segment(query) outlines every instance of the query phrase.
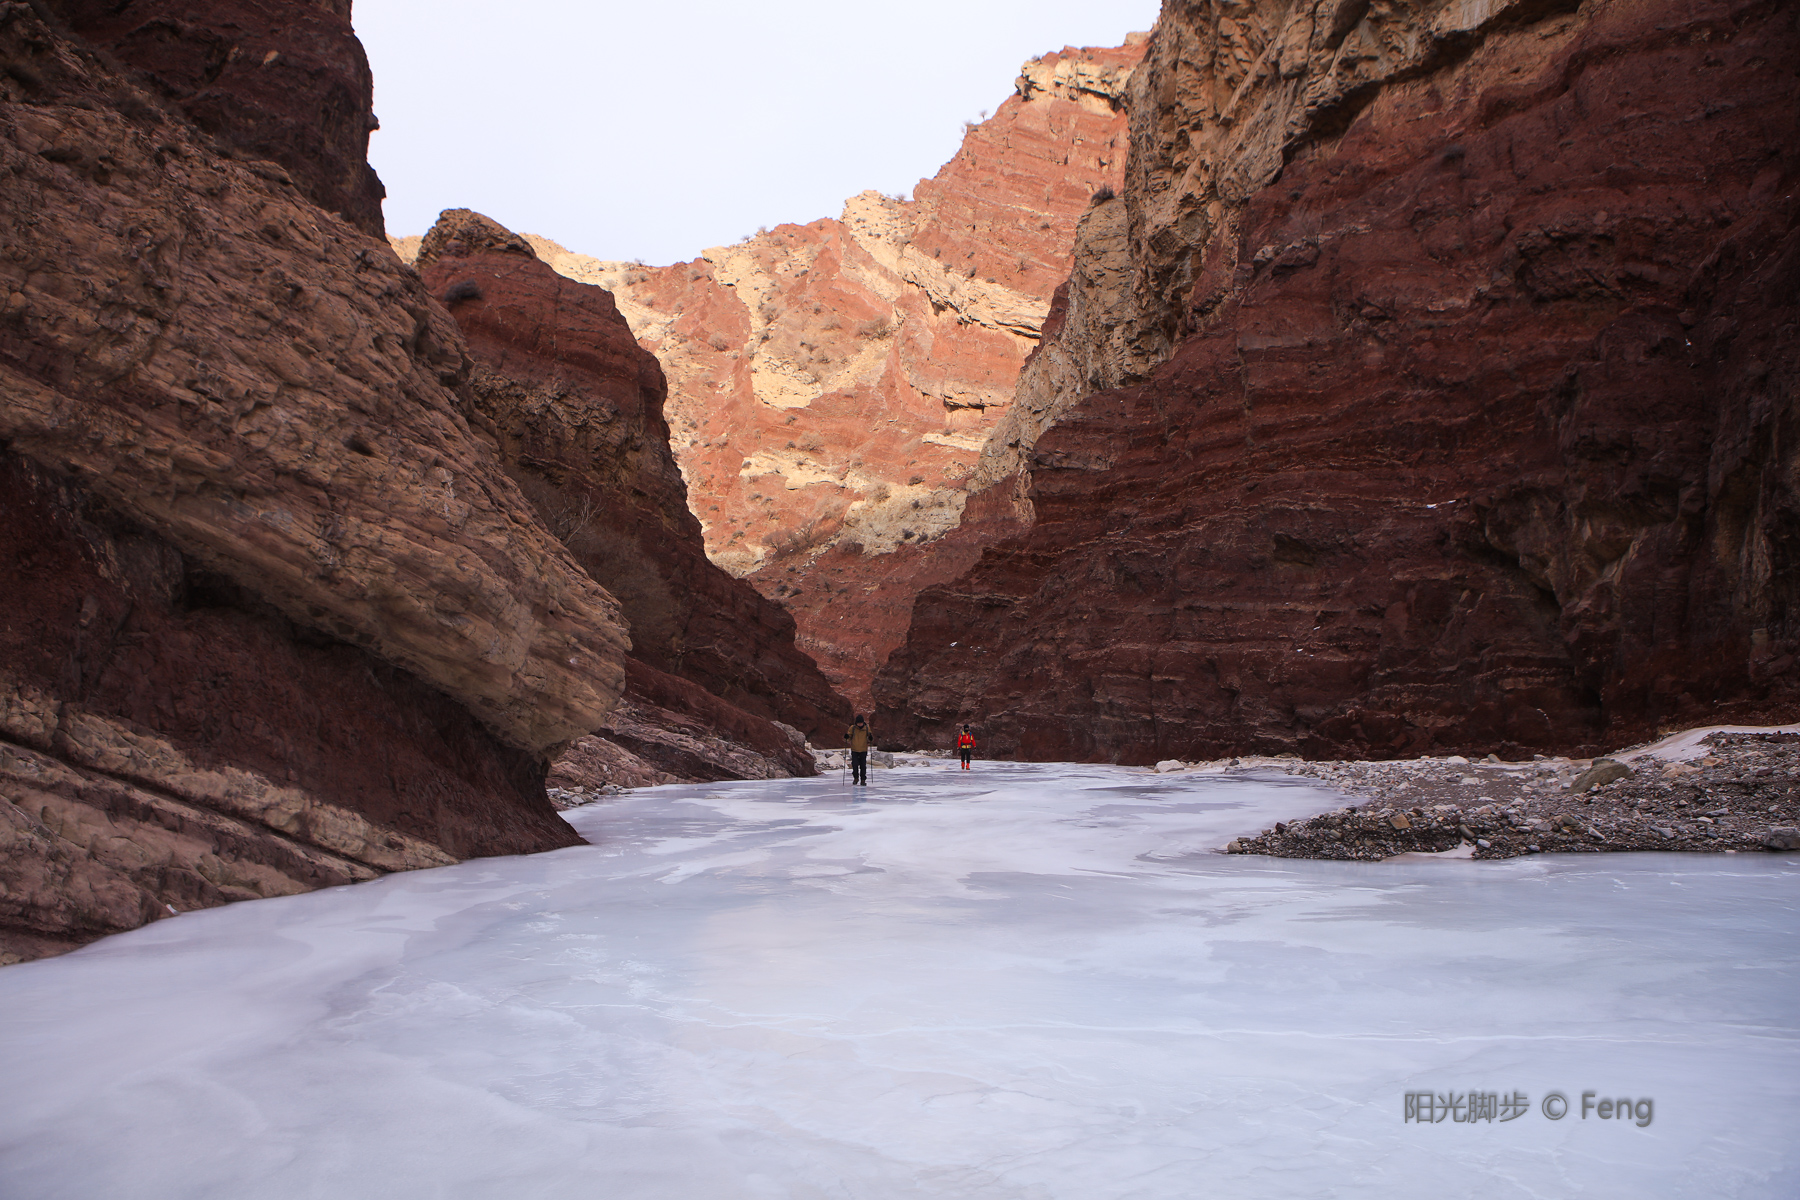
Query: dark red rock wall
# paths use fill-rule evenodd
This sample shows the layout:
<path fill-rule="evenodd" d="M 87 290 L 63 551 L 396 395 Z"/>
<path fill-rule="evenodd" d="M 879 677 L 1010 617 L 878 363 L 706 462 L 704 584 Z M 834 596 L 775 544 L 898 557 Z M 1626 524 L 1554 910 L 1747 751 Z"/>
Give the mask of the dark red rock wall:
<path fill-rule="evenodd" d="M 999 494 L 991 492 L 972 497 L 955 526 L 926 544 L 901 544 L 886 554 L 866 554 L 856 543 L 840 543 L 798 563 L 778 559 L 753 577 L 795 615 L 800 627 L 796 644 L 815 659 L 832 679 L 842 680 L 851 704 L 864 714 L 873 711 L 869 687 L 880 664 L 904 637 L 921 591 L 955 581 L 972 568 L 988 545 L 1021 529 L 1008 507 L 993 504 Z M 821 746 L 836 747 L 843 744 L 843 726 L 826 730 Z"/>
<path fill-rule="evenodd" d="M 1794 104 L 1800 33 L 1789 5 L 1719 2 L 1589 5 L 1550 32 L 1525 18 L 1366 96 L 1343 127 L 1295 145 L 1274 182 L 1254 193 L 1197 265 L 1178 349 L 1144 385 L 1091 395 L 1038 441 L 1029 472 L 1037 523 L 1026 536 L 992 547 L 967 577 L 921 596 L 908 638 L 877 681 L 881 727 L 899 742 L 944 744 L 953 721 L 976 718 L 999 754 L 1139 762 L 1257 750 L 1349 755 L 1593 749 L 1695 721 L 1794 717 L 1800 710 L 1800 459 L 1795 393 L 1800 360 L 1800 107 Z"/>
<path fill-rule="evenodd" d="M 669 449 L 664 377 L 653 355 L 639 347 L 607 291 L 563 277 L 539 260 L 523 241 L 476 214 L 454 209 L 427 235 L 418 264 L 429 290 L 446 300 L 479 364 L 473 382 L 477 419 L 495 441 L 517 482 L 583 567 L 618 599 L 631 629 L 632 657 L 654 674 L 690 681 L 740 711 L 734 722 L 772 733 L 797 772 L 811 774 L 811 760 L 766 723 L 779 720 L 809 733 L 843 727 L 849 707 L 794 643 L 794 620 L 780 607 L 706 559 L 699 523 L 688 508 L 686 486 Z M 659 704 L 647 674 L 638 673 L 640 698 Z"/>
<path fill-rule="evenodd" d="M 243 155 L 281 164 L 308 198 L 372 235 L 385 236 L 381 205 L 386 190 L 366 160 L 369 135 L 377 126 L 372 107 L 373 79 L 364 51 L 351 26 L 351 0 L 127 0 L 49 0 L 49 6 L 73 31 L 129 67 L 198 126 Z"/>

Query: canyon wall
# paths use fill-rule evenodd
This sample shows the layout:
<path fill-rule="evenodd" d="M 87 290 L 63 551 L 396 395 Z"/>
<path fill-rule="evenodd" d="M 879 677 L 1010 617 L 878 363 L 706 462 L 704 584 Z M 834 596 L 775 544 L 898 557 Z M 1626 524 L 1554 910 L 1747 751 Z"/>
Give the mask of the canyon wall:
<path fill-rule="evenodd" d="M 371 108 L 373 80 L 363 49 L 351 26 L 351 0 L 304 0 L 276 5 L 267 0 L 46 0 L 47 8 L 91 46 L 106 51 L 153 96 L 172 105 L 225 149 L 280 166 L 311 201 L 376 237 L 384 234 L 381 203 L 386 191 L 366 159 L 369 134 L 378 127 Z"/>
<path fill-rule="evenodd" d="M 695 768 L 698 756 L 685 746 L 661 769 L 684 778 L 720 778 L 814 773 L 811 755 L 770 722 L 782 722 L 808 734 L 836 738 L 850 719 L 849 707 L 794 643 L 794 621 L 782 608 L 710 562 L 669 444 L 663 373 L 655 357 L 638 345 L 608 291 L 555 273 L 523 239 L 477 213 L 450 209 L 423 239 L 415 263 L 428 290 L 443 300 L 465 337 L 475 364 L 470 374 L 471 420 L 496 446 L 509 474 L 577 562 L 617 600 L 630 630 L 635 669 L 626 676 L 632 731 L 609 728 L 628 714 L 617 710 L 600 736 L 629 740 L 638 754 L 666 758 L 644 731 L 685 712 L 686 722 L 740 744 L 724 764 Z M 740 760 L 746 754 L 770 758 L 761 769 Z M 595 782 L 624 782 L 613 771 Z"/>
<path fill-rule="evenodd" d="M 1800 708 L 1800 510 L 1795 393 L 1800 323 L 1800 111 L 1793 103 L 1800 34 L 1791 5 L 1745 0 L 1458 0 L 1368 5 L 1262 0 L 1230 7 L 1170 2 L 1131 86 L 1131 152 L 1121 197 L 1088 216 L 1054 334 L 1024 371 L 1007 430 L 977 464 L 978 495 L 1034 524 L 988 549 L 965 576 L 920 595 L 908 635 L 875 684 L 883 735 L 899 743 L 946 744 L 953 723 L 974 719 L 997 754 L 1137 762 L 1259 751 L 1329 756 L 1594 750 L 1703 720 L 1793 717 Z"/>
<path fill-rule="evenodd" d="M 971 126 L 957 155 L 908 200 L 867 192 L 848 200 L 841 217 L 776 228 L 670 268 L 600 262 L 534 238 L 539 255 L 562 273 L 609 288 L 641 342 L 661 360 L 670 380 L 669 412 L 676 455 L 694 496 L 711 558 L 787 607 L 799 625 L 799 642 L 844 694 L 866 707 L 873 670 L 900 640 L 918 588 L 962 573 L 996 530 L 982 521 L 963 522 L 967 478 L 989 433 L 1011 399 L 1019 367 L 1035 345 L 1056 285 L 1067 275 L 1075 225 L 1097 192 L 1122 181 L 1125 125 L 1121 102 L 1144 41 L 1138 36 L 1119 49 L 1066 49 L 1025 64 L 1013 93 L 989 120 Z"/>
<path fill-rule="evenodd" d="M 0 420 L 0 566 L 7 581 L 0 635 L 0 957 L 46 954 L 195 905 L 283 893 L 477 855 L 553 848 L 578 841 L 543 794 L 547 757 L 603 724 L 626 685 L 627 628 L 614 599 L 575 562 L 470 423 L 467 356 L 454 322 L 375 235 L 326 211 L 292 169 L 217 139 L 116 56 L 44 21 L 45 5 L 0 7 Z M 193 23 L 264 10 L 192 5 Z M 287 6 L 285 29 L 308 29 L 312 13 Z"/>

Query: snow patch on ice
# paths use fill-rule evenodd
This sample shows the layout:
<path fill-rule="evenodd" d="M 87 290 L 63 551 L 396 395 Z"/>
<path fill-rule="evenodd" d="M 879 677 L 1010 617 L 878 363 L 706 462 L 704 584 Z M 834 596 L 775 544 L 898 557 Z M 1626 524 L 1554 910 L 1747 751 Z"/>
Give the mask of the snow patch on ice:
<path fill-rule="evenodd" d="M 1647 757 L 1666 762 L 1682 762 L 1705 756 L 1707 749 L 1701 742 L 1712 733 L 1743 733 L 1747 734 L 1800 733 L 1800 724 L 1760 727 L 1728 725 L 1708 726 L 1681 731 L 1638 749 L 1605 756 L 1621 762 L 1631 762 L 1641 757 Z"/>

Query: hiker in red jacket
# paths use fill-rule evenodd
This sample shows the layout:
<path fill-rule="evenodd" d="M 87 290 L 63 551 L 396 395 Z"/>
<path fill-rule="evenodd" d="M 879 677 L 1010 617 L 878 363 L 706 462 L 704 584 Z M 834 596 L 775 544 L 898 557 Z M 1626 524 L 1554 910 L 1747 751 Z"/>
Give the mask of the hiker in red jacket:
<path fill-rule="evenodd" d="M 961 758 L 961 769 L 969 770 L 973 751 L 976 745 L 976 740 L 973 735 L 969 725 L 965 723 L 956 744 Z"/>

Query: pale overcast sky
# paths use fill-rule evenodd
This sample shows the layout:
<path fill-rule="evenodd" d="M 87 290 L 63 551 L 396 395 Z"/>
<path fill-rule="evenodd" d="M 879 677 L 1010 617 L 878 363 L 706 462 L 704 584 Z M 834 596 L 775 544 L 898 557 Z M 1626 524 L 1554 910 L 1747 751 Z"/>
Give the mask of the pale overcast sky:
<path fill-rule="evenodd" d="M 581 253 L 666 265 L 773 225 L 837 215 L 845 198 L 866 188 L 907 194 L 954 153 L 963 123 L 1002 103 L 1023 60 L 1066 45 L 1118 45 L 1127 33 L 1152 27 L 1159 0 L 916 0 L 905 6 L 853 0 L 689 0 L 685 3 L 452 0 L 355 0 L 355 24 L 375 71 L 375 109 L 383 127 L 371 139 L 370 157 L 387 186 L 386 219 L 390 234 L 421 234 L 444 207 L 473 207 L 514 229 L 548 236 Z"/>

